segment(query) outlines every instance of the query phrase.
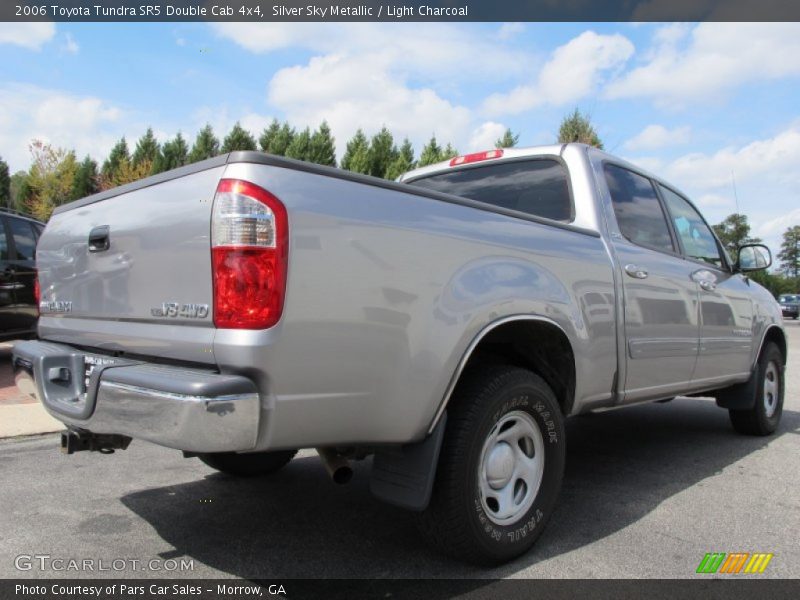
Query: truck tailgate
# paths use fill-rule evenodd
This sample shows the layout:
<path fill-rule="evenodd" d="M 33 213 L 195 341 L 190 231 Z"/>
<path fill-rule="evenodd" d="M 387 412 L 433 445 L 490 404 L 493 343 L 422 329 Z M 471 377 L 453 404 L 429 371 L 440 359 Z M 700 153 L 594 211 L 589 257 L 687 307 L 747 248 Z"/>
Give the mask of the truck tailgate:
<path fill-rule="evenodd" d="M 213 299 L 210 240 L 211 213 L 215 190 L 225 166 L 215 167 L 95 201 L 78 202 L 54 213 L 37 247 L 40 288 L 40 336 L 48 339 L 104 349 L 213 362 L 210 348 L 213 341 L 212 304 Z M 107 250 L 103 239 L 107 232 Z"/>

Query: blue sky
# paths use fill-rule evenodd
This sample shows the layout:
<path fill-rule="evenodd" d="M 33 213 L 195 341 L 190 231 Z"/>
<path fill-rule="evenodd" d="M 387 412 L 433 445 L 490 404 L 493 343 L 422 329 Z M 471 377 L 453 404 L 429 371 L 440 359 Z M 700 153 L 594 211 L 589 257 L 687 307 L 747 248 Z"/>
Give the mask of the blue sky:
<path fill-rule="evenodd" d="M 737 209 L 732 184 L 735 178 L 740 210 L 749 216 L 755 232 L 775 247 L 784 228 L 800 223 L 800 24 L 449 24 L 445 23 L 287 24 L 242 23 L 208 24 L 0 24 L 0 155 L 16 170 L 28 168 L 28 141 L 37 137 L 100 159 L 122 134 L 132 143 L 150 124 L 162 140 L 180 131 L 191 141 L 199 128 L 209 121 L 221 137 L 238 119 L 256 134 L 274 117 L 289 120 L 295 127 L 317 126 L 323 118 L 330 122 L 340 150 L 358 126 L 373 134 L 384 122 L 396 135 L 409 137 L 418 148 L 433 133 L 465 152 L 490 146 L 506 126 L 519 133 L 521 146 L 553 142 L 562 116 L 576 107 L 590 114 L 608 150 L 662 175 L 689 194 L 713 223 Z"/>

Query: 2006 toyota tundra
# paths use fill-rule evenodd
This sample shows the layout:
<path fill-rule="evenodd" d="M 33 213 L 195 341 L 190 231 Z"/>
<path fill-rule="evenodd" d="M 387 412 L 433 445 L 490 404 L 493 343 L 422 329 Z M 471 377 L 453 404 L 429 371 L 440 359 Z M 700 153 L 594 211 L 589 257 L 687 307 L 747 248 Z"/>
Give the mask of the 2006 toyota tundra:
<path fill-rule="evenodd" d="M 570 144 L 526 149 L 490 150 L 420 169 L 391 182 L 253 152 L 236 152 L 58 207 L 38 245 L 41 341 L 19 343 L 13 356 L 19 387 L 40 399 L 51 414 L 69 426 L 61 441 L 64 451 L 124 449 L 133 437 L 181 450 L 222 471 L 241 476 L 281 469 L 300 448 L 316 448 L 336 481 L 349 478 L 348 460 L 372 455 L 371 489 L 378 498 L 418 511 L 422 533 L 446 552 L 483 565 L 508 560 L 531 547 L 554 509 L 565 462 L 564 418 L 577 413 L 687 395 L 715 396 L 742 434 L 768 435 L 778 427 L 782 409 L 786 345 L 779 304 L 746 273 L 769 266 L 772 257 L 764 246 L 748 245 L 732 261 L 694 206 L 673 185 L 590 146 Z"/>

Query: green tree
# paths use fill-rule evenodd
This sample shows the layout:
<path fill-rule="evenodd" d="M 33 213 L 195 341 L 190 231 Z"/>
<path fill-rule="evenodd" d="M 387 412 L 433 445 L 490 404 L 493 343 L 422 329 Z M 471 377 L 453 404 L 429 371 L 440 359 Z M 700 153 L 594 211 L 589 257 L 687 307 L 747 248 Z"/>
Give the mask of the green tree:
<path fill-rule="evenodd" d="M 269 145 L 266 151 L 277 156 L 286 156 L 289 147 L 292 143 L 297 135 L 295 130 L 287 123 L 283 123 L 279 131 L 274 138 L 269 141 Z"/>
<path fill-rule="evenodd" d="M 29 201 L 32 195 L 32 191 L 30 187 L 28 173 L 25 171 L 18 171 L 11 176 L 10 183 L 10 190 L 11 202 L 10 207 L 19 211 L 25 211 Z"/>
<path fill-rule="evenodd" d="M 3 206 L 10 207 L 11 199 L 11 191 L 10 186 L 11 182 L 8 164 L 0 157 L 0 205 Z"/>
<path fill-rule="evenodd" d="M 797 279 L 800 272 L 800 226 L 796 225 L 787 229 L 784 233 L 780 251 L 777 256 L 782 271 L 792 278 Z"/>
<path fill-rule="evenodd" d="M 405 138 L 400 148 L 397 156 L 389 166 L 384 176 L 387 179 L 394 180 L 404 173 L 414 168 L 414 156 L 413 147 L 408 138 Z"/>
<path fill-rule="evenodd" d="M 326 121 L 323 121 L 318 129 L 316 129 L 310 139 L 307 158 L 308 161 L 317 164 L 336 167 L 335 140 Z"/>
<path fill-rule="evenodd" d="M 750 227 L 747 216 L 742 214 L 735 213 L 728 215 L 721 223 L 711 226 L 719 239 L 732 259 L 736 260 L 738 249 L 741 246 L 748 243 L 760 243 L 761 239 L 750 237 Z"/>
<path fill-rule="evenodd" d="M 496 140 L 495 145 L 496 148 L 510 148 L 516 146 L 519 140 L 520 134 L 514 134 L 510 128 L 507 128 L 503 136 Z"/>
<path fill-rule="evenodd" d="M 75 173 L 70 194 L 70 198 L 74 200 L 88 196 L 98 192 L 99 189 L 97 164 L 88 154 L 78 166 Z"/>
<path fill-rule="evenodd" d="M 101 176 L 106 182 L 110 182 L 114 180 L 118 174 L 122 165 L 130 162 L 130 156 L 127 143 L 124 136 L 112 149 L 102 167 L 101 172 Z"/>
<path fill-rule="evenodd" d="M 163 147 L 152 166 L 152 172 L 157 173 L 166 171 L 186 165 L 188 162 L 189 149 L 187 143 L 179 131 L 175 138 L 164 143 Z"/>
<path fill-rule="evenodd" d="M 455 157 L 459 155 L 458 150 L 449 143 L 448 143 L 442 152 L 440 160 L 447 160 Z"/>
<path fill-rule="evenodd" d="M 237 121 L 232 129 L 223 141 L 222 149 L 222 153 L 226 153 L 236 151 L 255 151 L 257 148 L 256 141 L 252 135 L 242 127 L 238 121 Z"/>
<path fill-rule="evenodd" d="M 55 147 L 35 139 L 30 146 L 32 164 L 28 173 L 28 182 L 31 192 L 26 208 L 35 217 L 43 221 L 47 221 L 55 207 L 71 200 L 71 191 L 77 168 L 77 163 L 74 152 Z"/>
<path fill-rule="evenodd" d="M 188 161 L 192 163 L 211 158 L 220 154 L 220 144 L 218 138 L 216 137 L 210 124 L 206 124 L 198 133 L 192 148 L 189 154 Z"/>
<path fill-rule="evenodd" d="M 370 168 L 370 153 L 369 142 L 363 131 L 359 128 L 354 135 L 348 142 L 341 163 L 341 168 L 354 172 L 365 174 L 369 172 Z"/>
<path fill-rule="evenodd" d="M 138 141 L 132 155 L 131 161 L 133 166 L 137 167 L 146 161 L 152 163 L 155 161 L 160 149 L 159 144 L 154 135 L 152 128 L 148 128 L 146 132 Z"/>
<path fill-rule="evenodd" d="M 423 148 L 420 154 L 420 157 L 417 166 L 420 167 L 426 166 L 443 160 L 443 150 L 437 141 L 435 135 L 433 135 L 427 144 Z"/>
<path fill-rule="evenodd" d="M 568 143 L 577 142 L 587 144 L 602 149 L 603 144 L 591 122 L 589 115 L 584 115 L 576 108 L 573 113 L 564 117 L 559 128 L 558 143 Z"/>
<path fill-rule="evenodd" d="M 299 160 L 307 160 L 309 155 L 311 138 L 311 134 L 309 129 L 307 126 L 305 129 L 295 135 L 291 143 L 286 151 L 285 156 Z"/>
<path fill-rule="evenodd" d="M 395 144 L 391 133 L 384 125 L 379 132 L 372 137 L 369 150 L 369 160 L 370 164 L 369 173 L 376 177 L 384 177 L 390 165 L 397 159 L 399 152 Z"/>
<path fill-rule="evenodd" d="M 268 127 L 264 129 L 258 141 L 261 152 L 269 152 L 270 145 L 274 142 L 281 130 L 281 125 L 277 119 L 273 119 L 273 120 Z"/>

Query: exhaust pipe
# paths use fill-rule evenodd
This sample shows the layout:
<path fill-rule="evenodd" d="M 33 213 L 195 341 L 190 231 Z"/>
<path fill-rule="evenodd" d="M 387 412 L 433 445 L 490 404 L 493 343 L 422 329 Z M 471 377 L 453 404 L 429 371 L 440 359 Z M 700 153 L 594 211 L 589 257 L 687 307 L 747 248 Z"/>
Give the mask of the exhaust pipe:
<path fill-rule="evenodd" d="M 334 482 L 338 484 L 345 484 L 349 482 L 353 475 L 353 471 L 347 459 L 339 455 L 332 448 L 315 448 L 320 457 L 328 473 Z"/>
<path fill-rule="evenodd" d="M 68 455 L 81 451 L 95 451 L 105 454 L 111 454 L 117 449 L 126 449 L 131 442 L 131 438 L 126 436 L 114 434 L 96 434 L 83 430 L 73 429 L 69 429 L 61 433 L 61 452 Z"/>

